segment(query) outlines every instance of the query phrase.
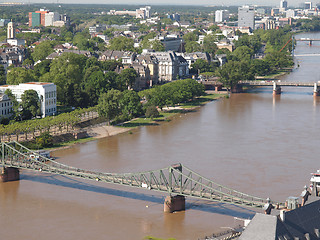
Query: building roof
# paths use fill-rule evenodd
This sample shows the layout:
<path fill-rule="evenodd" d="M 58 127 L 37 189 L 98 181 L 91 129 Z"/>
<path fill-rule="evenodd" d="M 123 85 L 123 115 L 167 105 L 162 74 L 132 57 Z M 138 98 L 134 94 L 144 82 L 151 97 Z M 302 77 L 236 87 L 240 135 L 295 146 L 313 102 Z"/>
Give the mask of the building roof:
<path fill-rule="evenodd" d="M 41 82 L 28 82 L 26 83 L 21 83 L 23 84 L 27 84 L 40 85 L 46 85 L 51 84 L 53 83 Z"/>
<path fill-rule="evenodd" d="M 268 240 L 275 239 L 273 240 L 292 239 L 306 239 L 307 237 L 311 240 L 320 238 L 316 235 L 319 234 L 320 226 L 320 200 L 317 200 L 299 208 L 290 211 L 284 212 L 284 216 L 282 219 L 278 216 L 267 215 L 258 213 L 256 214 L 238 240 Z"/>

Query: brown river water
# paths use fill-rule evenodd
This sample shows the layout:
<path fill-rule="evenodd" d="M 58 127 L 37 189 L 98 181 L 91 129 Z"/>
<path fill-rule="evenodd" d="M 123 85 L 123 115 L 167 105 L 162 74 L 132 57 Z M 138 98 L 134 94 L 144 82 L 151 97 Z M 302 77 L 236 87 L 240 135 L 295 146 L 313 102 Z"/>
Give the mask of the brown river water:
<path fill-rule="evenodd" d="M 271 88 L 265 87 L 241 94 L 233 94 L 230 99 L 224 99 L 212 102 L 194 112 L 177 116 L 172 121 L 155 126 L 142 127 L 132 132 L 97 140 L 55 152 L 58 161 L 75 167 L 106 172 L 134 172 L 158 169 L 177 163 L 182 163 L 197 172 L 221 184 L 249 194 L 282 202 L 289 196 L 299 196 L 305 184 L 309 184 L 310 173 L 320 168 L 319 156 L 320 136 L 319 120 L 320 114 L 320 98 L 313 98 L 311 88 L 303 88 L 285 87 L 281 95 L 273 98 Z M 256 210 L 219 203 L 213 203 L 187 198 L 187 211 L 170 214 L 163 213 L 163 203 L 165 196 L 159 193 L 103 183 L 76 179 L 67 177 L 22 171 L 20 181 L 0 184 L 0 213 L 1 239 L 19 240 L 24 239 L 66 239 L 70 240 L 97 239 L 142 239 L 147 236 L 182 239 L 197 239 L 242 223 L 238 218 L 252 218 Z M 319 71 L 320 57 L 296 57 L 297 65 L 292 73 L 282 78 L 282 81 L 320 81 Z M 295 53 L 320 53 L 320 44 L 316 43 L 311 47 L 304 43 L 299 43 Z M 314 37 L 310 34 L 301 37 Z M 314 34 L 318 39 L 320 34 Z"/>

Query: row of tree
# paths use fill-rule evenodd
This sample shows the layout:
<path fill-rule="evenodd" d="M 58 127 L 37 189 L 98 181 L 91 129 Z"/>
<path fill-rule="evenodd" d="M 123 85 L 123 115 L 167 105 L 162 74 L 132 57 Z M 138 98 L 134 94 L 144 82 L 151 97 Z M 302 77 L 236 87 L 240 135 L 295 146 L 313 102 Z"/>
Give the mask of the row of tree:
<path fill-rule="evenodd" d="M 17 141 L 19 141 L 19 137 L 23 134 L 25 135 L 25 140 L 28 140 L 28 136 L 32 135 L 32 138 L 35 138 L 36 135 L 40 135 L 43 132 L 51 132 L 56 134 L 61 133 L 64 131 L 67 133 L 73 131 L 76 124 L 82 121 L 87 120 L 93 117 L 96 111 L 95 107 L 84 109 L 79 109 L 69 113 L 63 113 L 57 116 L 50 116 L 45 118 L 39 119 L 28 120 L 20 122 L 12 122 L 7 125 L 0 125 L 0 139 L 1 141 L 5 140 L 10 141 L 13 135 L 15 136 Z M 3 137 L 6 136 L 6 139 Z"/>

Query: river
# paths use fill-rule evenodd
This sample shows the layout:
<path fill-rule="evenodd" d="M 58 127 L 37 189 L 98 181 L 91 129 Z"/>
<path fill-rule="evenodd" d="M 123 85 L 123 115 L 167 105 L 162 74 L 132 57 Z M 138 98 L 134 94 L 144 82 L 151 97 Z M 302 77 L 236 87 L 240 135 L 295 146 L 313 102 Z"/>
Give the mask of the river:
<path fill-rule="evenodd" d="M 106 172 L 133 172 L 157 169 L 176 163 L 182 163 L 200 174 L 224 185 L 246 193 L 283 202 L 289 196 L 299 196 L 305 184 L 309 184 L 310 173 L 319 168 L 320 142 L 320 131 L 318 127 L 320 110 L 320 98 L 313 98 L 311 88 L 284 87 L 281 95 L 273 97 L 271 88 L 266 87 L 253 90 L 249 93 L 233 94 L 230 98 L 211 102 L 195 112 L 179 115 L 171 121 L 155 126 L 142 127 L 129 133 L 97 140 L 55 152 L 58 161 L 75 167 Z M 218 203 L 213 203 L 187 198 L 187 211 L 170 214 L 163 213 L 164 196 L 158 193 L 102 183 L 23 171 L 20 181 L 0 184 L 0 213 L 1 239 L 18 240 L 23 239 L 66 239 L 70 240 L 89 239 L 141 239 L 149 235 L 162 238 L 197 239 L 242 223 L 236 218 L 252 218 L 255 210 Z M 292 73 L 281 78 L 281 81 L 304 81 L 311 82 L 320 80 L 319 71 L 320 57 L 296 57 L 296 65 Z M 320 53 L 320 43 L 314 42 L 312 48 L 303 42 L 298 42 L 295 54 Z M 320 38 L 320 33 L 314 34 L 299 34 L 299 36 Z"/>

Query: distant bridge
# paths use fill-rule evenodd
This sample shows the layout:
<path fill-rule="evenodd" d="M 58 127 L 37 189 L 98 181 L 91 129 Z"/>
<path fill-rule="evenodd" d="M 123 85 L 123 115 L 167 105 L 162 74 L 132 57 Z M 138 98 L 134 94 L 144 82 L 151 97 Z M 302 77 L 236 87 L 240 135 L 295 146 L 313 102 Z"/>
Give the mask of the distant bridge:
<path fill-rule="evenodd" d="M 320 54 L 314 53 L 316 54 L 296 54 L 293 56 L 298 57 L 319 57 L 320 55 Z"/>
<path fill-rule="evenodd" d="M 276 80 L 272 81 L 254 80 L 252 81 L 241 81 L 236 85 L 234 89 L 231 90 L 234 92 L 241 92 L 243 87 L 246 86 L 258 87 L 261 86 L 272 86 L 273 88 L 273 93 L 276 94 L 280 94 L 281 92 L 281 87 L 313 87 L 313 95 L 315 96 L 319 96 L 320 94 L 320 82 L 289 82 Z M 200 81 L 200 83 L 204 85 L 207 89 L 211 87 L 215 87 L 215 91 L 219 91 L 222 89 L 223 85 L 221 82 L 217 81 Z"/>
<path fill-rule="evenodd" d="M 312 42 L 316 41 L 320 41 L 320 39 L 306 38 L 301 38 L 299 39 L 294 39 L 297 41 L 304 41 L 309 42 L 310 47 L 312 44 Z"/>
<path fill-rule="evenodd" d="M 258 81 L 240 81 L 239 84 L 243 86 L 274 86 L 275 84 L 278 86 L 282 86 L 299 87 L 314 87 L 316 83 L 316 86 L 319 86 L 320 84 L 320 83 L 310 82 L 295 82 L 277 81 L 262 81 L 256 80 Z"/>
<path fill-rule="evenodd" d="M 2 166 L 2 174 L 0 171 L 0 180 L 19 180 L 19 169 L 23 169 L 47 173 L 62 175 L 84 179 L 104 182 L 139 188 L 165 193 L 170 195 L 174 194 L 180 197 L 188 197 L 245 206 L 249 207 L 260 208 L 272 203 L 265 199 L 240 192 L 224 186 L 204 177 L 181 164 L 174 165 L 161 169 L 135 173 L 107 173 L 90 171 L 69 166 L 59 163 L 53 160 L 40 155 L 15 141 L 10 143 L 1 143 L 1 147 L 0 151 L 1 157 L 0 166 Z M 174 210 L 182 210 L 173 206 L 170 212 Z M 280 207 L 285 204 L 272 202 Z"/>

